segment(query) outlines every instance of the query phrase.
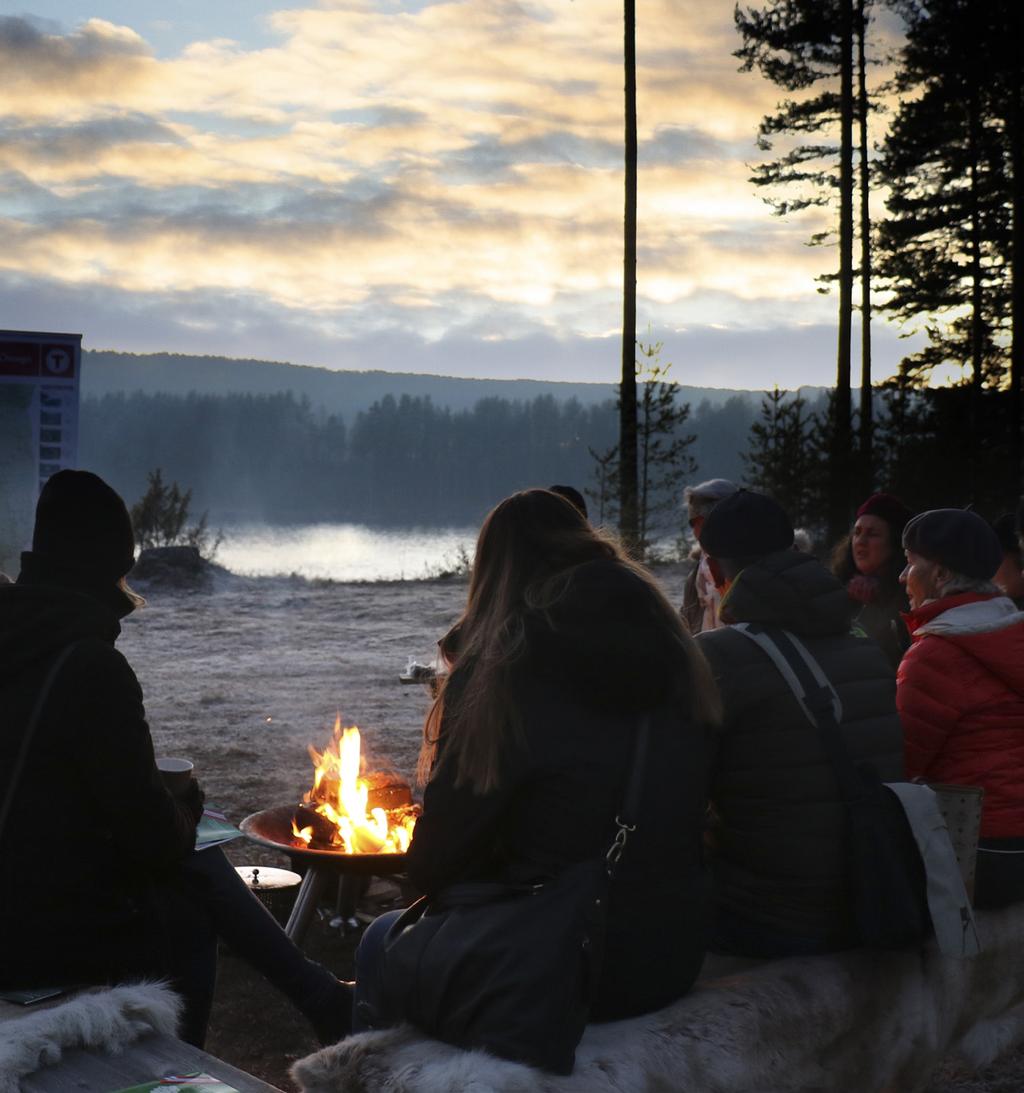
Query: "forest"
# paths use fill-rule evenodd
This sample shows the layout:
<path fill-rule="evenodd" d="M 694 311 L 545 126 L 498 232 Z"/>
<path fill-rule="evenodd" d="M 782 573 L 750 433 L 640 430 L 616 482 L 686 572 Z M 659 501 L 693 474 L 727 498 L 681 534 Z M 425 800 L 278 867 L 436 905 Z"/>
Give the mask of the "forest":
<path fill-rule="evenodd" d="M 487 396 L 463 411 L 435 405 L 429 396 L 384 396 L 347 424 L 341 417 L 292 394 L 169 395 L 134 392 L 84 399 L 81 410 L 80 459 L 134 501 L 145 493 L 147 472 L 159 467 L 165 477 L 193 490 L 193 510 L 209 510 L 212 521 L 226 523 L 261 521 L 278 524 L 323 521 L 359 522 L 380 526 L 454 526 L 475 524 L 499 498 L 518 488 L 561 482 L 594 489 L 595 453 L 615 444 L 618 418 L 614 401 L 588 406 L 546 395 L 522 401 Z M 685 422 L 686 436 L 697 436 L 688 447 L 698 475 L 736 477 L 742 473 L 741 451 L 756 410 L 756 397 L 737 394 L 718 407 L 705 399 Z M 681 515 L 678 505 L 666 531 L 677 530 Z"/>

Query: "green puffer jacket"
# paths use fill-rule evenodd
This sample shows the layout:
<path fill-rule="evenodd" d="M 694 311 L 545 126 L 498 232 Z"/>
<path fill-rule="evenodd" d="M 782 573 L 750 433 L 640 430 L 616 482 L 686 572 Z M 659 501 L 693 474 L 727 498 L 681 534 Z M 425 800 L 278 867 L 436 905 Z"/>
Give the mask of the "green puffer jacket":
<path fill-rule="evenodd" d="M 718 740 L 711 787 L 713 814 L 710 836 L 716 905 L 758 927 L 838 949 L 852 944 L 851 903 L 844 877 L 845 811 L 833 771 L 818 736 L 768 655 L 743 635 L 727 628 L 700 634 L 697 640 L 711 665 L 723 697 L 725 716 Z M 721 617 L 726 623 L 751 622 L 782 627 L 799 635 L 836 688 L 843 705 L 842 731 L 853 761 L 871 761 L 885 781 L 902 779 L 902 735 L 895 704 L 895 673 L 876 641 L 850 633 L 850 606 L 843 585 L 813 558 L 794 550 L 768 556 L 742 570 L 723 599 Z"/>

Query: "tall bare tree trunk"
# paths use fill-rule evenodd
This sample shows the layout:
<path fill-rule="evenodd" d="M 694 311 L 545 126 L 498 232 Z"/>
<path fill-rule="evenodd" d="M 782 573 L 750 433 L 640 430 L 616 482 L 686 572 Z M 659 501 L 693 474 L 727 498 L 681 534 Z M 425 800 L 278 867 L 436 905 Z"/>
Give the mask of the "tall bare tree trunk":
<path fill-rule="evenodd" d="M 834 405 L 834 432 L 830 463 L 828 531 L 830 540 L 835 541 L 845 533 L 849 522 L 851 498 L 851 403 L 851 353 L 853 250 L 853 65 L 853 0 L 842 0 L 841 9 L 840 168 L 839 203 L 839 302 L 837 372 Z"/>
<path fill-rule="evenodd" d="M 1022 386 L 1024 382 L 1024 84 L 1020 64 L 1012 67 L 1011 91 L 1013 98 L 1010 110 L 1011 178 L 1011 282 L 1010 453 L 1011 497 L 1019 496 L 1024 486 L 1022 479 Z M 1019 3 L 1013 12 L 1016 32 L 1010 40 L 1019 43 L 1024 32 L 1024 13 Z"/>
<path fill-rule="evenodd" d="M 624 0 L 625 114 L 625 201 L 624 224 L 624 295 L 620 395 L 620 505 L 619 530 L 624 543 L 632 549 L 638 542 L 637 511 L 637 431 L 635 342 L 636 336 L 637 158 L 636 49 L 635 0 Z"/>
<path fill-rule="evenodd" d="M 971 501 L 976 500 L 977 480 L 977 450 L 984 364 L 984 311 L 980 199 L 979 195 L 980 135 L 977 70 L 972 66 L 970 87 L 967 94 L 970 204 L 970 230 L 969 262 L 971 289 L 971 312 L 970 345 L 971 380 L 967 429 L 967 460 Z"/>
<path fill-rule="evenodd" d="M 868 120 L 869 108 L 866 75 L 866 49 L 867 19 L 864 0 L 857 0 L 858 99 L 859 131 L 861 269 L 861 367 L 859 440 L 861 471 L 860 491 L 865 498 L 872 490 L 874 484 L 872 363 L 871 346 L 871 276 L 872 272 Z"/>

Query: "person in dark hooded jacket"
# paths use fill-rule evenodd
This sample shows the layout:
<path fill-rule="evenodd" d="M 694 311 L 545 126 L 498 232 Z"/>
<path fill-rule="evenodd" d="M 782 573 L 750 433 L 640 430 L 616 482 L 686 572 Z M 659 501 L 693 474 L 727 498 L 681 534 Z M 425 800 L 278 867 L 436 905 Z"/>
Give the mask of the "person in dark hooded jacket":
<path fill-rule="evenodd" d="M 895 672 L 874 640 L 850 634 L 850 606 L 843 584 L 815 559 L 792 548 L 793 529 L 784 511 L 768 497 L 742 490 L 718 504 L 702 528 L 700 540 L 723 595 L 720 616 L 726 627 L 698 635 L 698 643 L 711 665 L 724 701 L 724 717 L 712 768 L 710 837 L 716 921 L 713 948 L 757 958 L 828 952 L 856 945 L 852 900 L 845 874 L 846 811 L 834 772 L 814 727 L 767 653 L 728 624 L 747 622 L 783 628 L 797 635 L 820 664 L 843 703 L 841 730 L 853 761 L 870 761 L 885 781 L 902 776 L 902 736 L 895 705 Z"/>
<path fill-rule="evenodd" d="M 39 497 L 31 552 L 24 553 L 17 583 L 0 587 L 0 912 L 0 988 L 109 983 L 144 976 L 169 976 L 186 999 L 184 1038 L 201 1045 L 212 996 L 218 934 L 281 989 L 313 1023 L 322 1039 L 337 1039 L 347 1028 L 351 994 L 326 969 L 305 959 L 241 881 L 218 848 L 193 851 L 203 795 L 194 780 L 184 798 L 170 796 L 156 767 L 139 684 L 126 659 L 114 648 L 122 619 L 141 602 L 123 581 L 135 560 L 130 517 L 119 495 L 91 472 L 66 470 L 50 477 Z M 36 731 L 29 737 L 27 729 L 41 699 Z"/>
<path fill-rule="evenodd" d="M 408 857 L 408 874 L 422 893 L 433 898 L 455 882 L 488 881 L 517 885 L 539 883 L 608 850 L 625 786 L 633 735 L 643 715 L 650 715 L 651 731 L 640 810 L 610 896 L 605 958 L 591 1013 L 593 1020 L 617 1019 L 659 1009 L 685 993 L 695 980 L 705 953 L 708 883 L 701 847 L 710 727 L 717 720 L 718 698 L 706 666 L 678 615 L 650 577 L 589 525 L 571 504 L 545 490 L 528 490 L 509 497 L 491 512 L 481 528 L 465 612 L 458 623 L 457 658 L 425 726 L 424 769 L 430 775 Z M 357 958 L 357 1013 L 375 997 L 381 939 L 394 920 L 385 915 L 370 925 Z M 454 657 L 454 641 L 441 644 Z"/>

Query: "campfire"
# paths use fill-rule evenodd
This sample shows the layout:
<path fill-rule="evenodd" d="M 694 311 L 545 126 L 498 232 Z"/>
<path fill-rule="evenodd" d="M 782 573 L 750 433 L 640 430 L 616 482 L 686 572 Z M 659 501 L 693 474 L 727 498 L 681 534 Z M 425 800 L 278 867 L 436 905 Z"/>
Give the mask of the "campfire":
<path fill-rule="evenodd" d="M 412 797 L 410 787 L 396 776 L 379 772 L 364 773 L 359 729 L 354 726 L 342 728 L 340 717 L 336 720 L 331 741 L 322 752 L 311 746 L 309 752 L 314 765 L 313 785 L 295 810 L 291 824 L 292 846 L 348 854 L 402 854 L 408 849 L 419 810 Z"/>

